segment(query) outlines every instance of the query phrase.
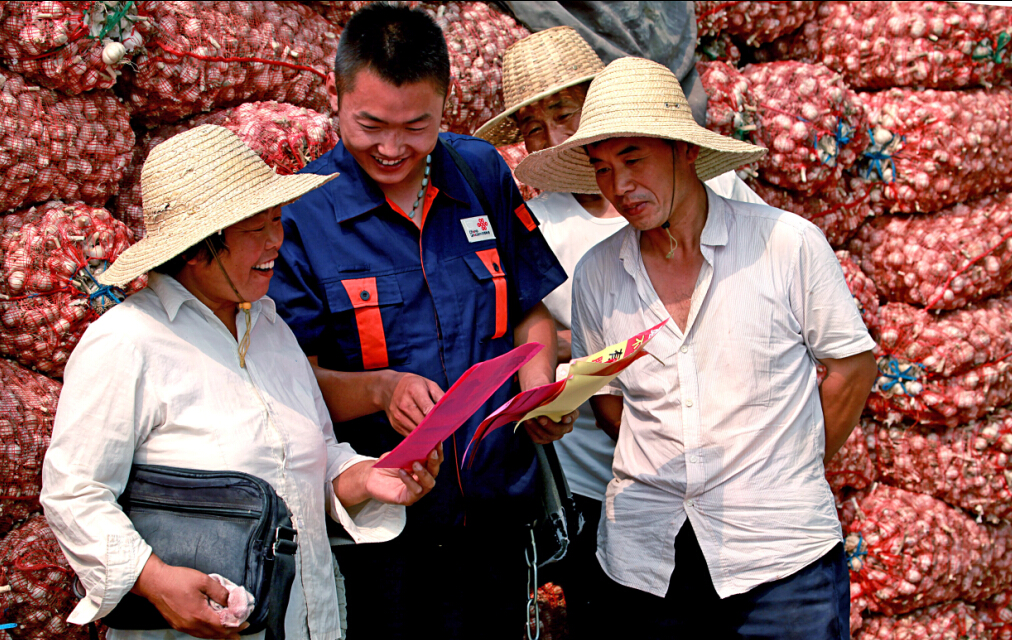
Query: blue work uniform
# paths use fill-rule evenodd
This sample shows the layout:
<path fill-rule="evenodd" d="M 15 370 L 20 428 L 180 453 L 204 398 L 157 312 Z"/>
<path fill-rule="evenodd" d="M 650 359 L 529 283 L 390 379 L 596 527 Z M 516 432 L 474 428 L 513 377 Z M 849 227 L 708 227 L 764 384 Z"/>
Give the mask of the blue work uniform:
<path fill-rule="evenodd" d="M 347 372 L 387 369 L 417 374 L 433 381 L 446 391 L 471 365 L 503 354 L 514 348 L 513 329 L 530 310 L 568 277 L 541 235 L 516 186 L 507 166 L 491 145 L 474 137 L 443 133 L 432 153 L 430 185 L 425 196 L 422 231 L 385 196 L 342 144 L 305 167 L 303 172 L 342 175 L 282 210 L 285 238 L 268 292 L 308 356 L 318 356 L 320 367 Z M 480 410 L 444 444 L 446 460 L 434 491 L 409 509 L 408 526 L 457 526 L 476 521 L 520 523 L 526 516 L 535 486 L 536 460 L 529 436 L 508 428 L 495 431 L 483 441 L 471 468 L 464 465 L 463 453 L 481 420 L 520 391 L 515 379 L 498 389 Z M 382 411 L 354 421 L 335 425 L 336 436 L 363 454 L 377 456 L 394 448 L 401 440 Z M 445 147 L 450 144 L 472 169 L 493 211 L 485 211 Z"/>

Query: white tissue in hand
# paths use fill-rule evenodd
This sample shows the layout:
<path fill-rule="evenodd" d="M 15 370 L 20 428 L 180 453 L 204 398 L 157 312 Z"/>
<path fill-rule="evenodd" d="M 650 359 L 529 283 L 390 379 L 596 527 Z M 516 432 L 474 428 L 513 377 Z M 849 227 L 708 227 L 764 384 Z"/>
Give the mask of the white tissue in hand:
<path fill-rule="evenodd" d="M 232 628 L 239 627 L 253 612 L 255 601 L 254 596 L 244 588 L 217 574 L 208 575 L 228 590 L 228 606 L 224 607 L 213 600 L 209 598 L 209 605 L 219 616 L 222 626 Z"/>

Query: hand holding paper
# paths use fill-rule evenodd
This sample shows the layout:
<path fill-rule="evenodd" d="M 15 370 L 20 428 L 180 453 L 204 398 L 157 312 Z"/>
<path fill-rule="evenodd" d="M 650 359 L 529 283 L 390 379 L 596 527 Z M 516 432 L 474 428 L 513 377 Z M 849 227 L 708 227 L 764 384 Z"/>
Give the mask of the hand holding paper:
<path fill-rule="evenodd" d="M 592 355 L 571 361 L 568 378 L 553 383 L 533 388 L 519 394 L 487 417 L 479 426 L 464 455 L 470 465 L 473 460 L 479 443 L 489 433 L 509 423 L 522 421 L 543 416 L 555 421 L 574 411 L 636 360 L 649 354 L 644 347 L 665 324 L 666 320 L 654 327 Z"/>
<path fill-rule="evenodd" d="M 375 468 L 410 468 L 412 462 L 425 459 L 427 455 L 473 415 L 491 395 L 542 349 L 544 345 L 528 342 L 501 356 L 475 365 L 467 370 L 436 404 L 414 430 L 384 458 L 376 463 Z"/>

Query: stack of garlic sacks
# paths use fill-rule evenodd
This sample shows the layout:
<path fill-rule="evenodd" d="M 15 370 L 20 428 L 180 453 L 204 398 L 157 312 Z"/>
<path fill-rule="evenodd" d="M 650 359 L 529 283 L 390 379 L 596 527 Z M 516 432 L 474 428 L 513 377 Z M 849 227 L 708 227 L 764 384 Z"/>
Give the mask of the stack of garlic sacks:
<path fill-rule="evenodd" d="M 768 203 L 809 218 L 827 234 L 875 340 L 880 374 L 858 428 L 826 471 L 837 499 L 851 572 L 851 630 L 854 638 L 1008 638 L 1012 633 L 1012 281 L 1012 48 L 1012 8 L 962 3 L 696 2 L 701 76 L 710 99 L 708 127 L 769 148 L 766 159 L 740 173 Z"/>
<path fill-rule="evenodd" d="M 120 289 L 99 286 L 97 276 L 144 233 L 139 174 L 150 148 L 172 135 L 201 124 L 216 124 L 234 131 L 279 173 L 293 173 L 338 144 L 339 131 L 325 94 L 325 77 L 332 70 L 337 43 L 348 17 L 367 2 L 193 2 L 45 0 L 0 2 L 0 623 L 18 626 L 0 631 L 0 639 L 84 640 L 95 630 L 65 623 L 77 601 L 72 586 L 74 576 L 40 510 L 41 464 L 49 444 L 65 365 L 88 324 L 146 284 L 143 277 Z M 501 68 L 504 49 L 530 33 L 511 18 L 481 2 L 409 3 L 428 12 L 444 30 L 450 48 L 452 83 L 442 129 L 469 134 L 502 109 Z"/>

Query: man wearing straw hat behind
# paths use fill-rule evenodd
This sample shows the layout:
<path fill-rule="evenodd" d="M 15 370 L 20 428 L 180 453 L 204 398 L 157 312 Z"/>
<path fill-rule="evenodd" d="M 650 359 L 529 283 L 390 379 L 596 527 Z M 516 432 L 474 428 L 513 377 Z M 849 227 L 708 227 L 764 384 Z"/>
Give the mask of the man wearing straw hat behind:
<path fill-rule="evenodd" d="M 334 179 L 337 174 L 279 176 L 231 130 L 207 124 L 179 134 L 152 149 L 141 175 L 146 234 L 97 278 L 103 285 L 120 286 L 148 273 L 148 285 L 92 323 L 69 359 L 50 444 L 44 463 L 41 501 L 46 518 L 86 593 L 68 619 L 82 625 L 107 616 L 131 593 L 149 600 L 164 620 L 154 614 L 108 632 L 110 640 L 180 640 L 191 637 L 239 639 L 242 620 L 228 620 L 215 611 L 236 604 L 224 586 L 202 571 L 165 562 L 151 546 L 173 538 L 175 557 L 205 558 L 219 548 L 224 566 L 242 544 L 214 525 L 243 515 L 207 512 L 230 506 L 214 503 L 210 489 L 197 504 L 176 496 L 175 505 L 183 513 L 202 512 L 208 517 L 181 531 L 145 540 L 118 503 L 137 465 L 156 465 L 194 472 L 243 472 L 268 483 L 287 506 L 297 538 L 290 596 L 273 584 L 275 603 L 267 629 L 245 637 L 332 640 L 341 638 L 342 617 L 325 520 L 329 516 L 342 524 L 356 542 L 379 542 L 396 537 L 405 526 L 405 508 L 432 491 L 442 457 L 439 448 L 407 472 L 383 469 L 335 438 L 330 417 L 311 367 L 267 294 L 278 249 L 282 245 L 281 206 Z M 134 600 L 125 615 L 142 616 L 143 602 Z M 247 543 L 254 554 L 264 539 Z"/>
<path fill-rule="evenodd" d="M 876 375 L 872 344 L 831 247 L 817 228 L 800 217 L 764 205 L 736 202 L 720 197 L 701 182 L 759 159 L 765 150 L 708 131 L 694 123 L 676 78 L 665 67 L 639 58 L 622 58 L 608 65 L 590 85 L 578 130 L 566 142 L 527 157 L 517 168 L 518 179 L 545 190 L 602 194 L 630 224 L 589 251 L 576 268 L 573 285 L 572 356 L 583 356 L 667 319 L 667 324 L 651 343 L 651 355 L 620 374 L 611 394 L 592 400 L 596 420 L 619 434 L 599 532 L 598 558 L 612 585 L 606 594 L 614 611 L 628 614 L 604 619 L 614 633 L 643 638 L 697 637 L 846 638 L 849 634 L 849 587 L 841 532 L 824 467 L 853 430 Z M 817 360 L 829 371 L 820 388 L 816 382 Z"/>
<path fill-rule="evenodd" d="M 585 40 L 572 27 L 562 26 L 541 31 L 517 42 L 506 51 L 503 62 L 504 111 L 477 130 L 476 134 L 498 147 L 523 141 L 530 154 L 564 142 L 577 130 L 589 82 L 606 66 Z M 600 597 L 601 572 L 596 560 L 597 528 L 606 486 L 611 479 L 615 442 L 612 436 L 597 427 L 589 403 L 581 407 L 572 432 L 554 445 L 578 506 L 587 523 L 579 534 L 573 532 L 565 558 L 544 568 L 540 578 L 564 587 L 567 609 L 567 625 L 576 638 L 597 631 L 595 611 Z M 612 204 L 599 194 L 548 192 L 526 203 L 540 222 L 543 235 L 569 276 L 589 248 L 628 225 Z M 570 326 L 572 278 L 546 296 L 544 303 L 555 319 L 558 333 L 559 378 L 565 375 L 571 355 Z M 764 203 L 734 172 L 728 172 L 705 183 L 719 195 L 740 201 Z"/>

